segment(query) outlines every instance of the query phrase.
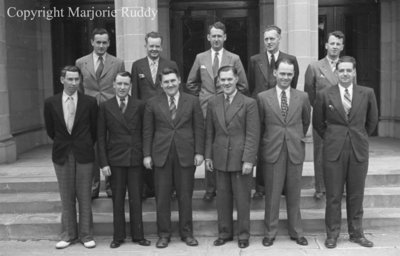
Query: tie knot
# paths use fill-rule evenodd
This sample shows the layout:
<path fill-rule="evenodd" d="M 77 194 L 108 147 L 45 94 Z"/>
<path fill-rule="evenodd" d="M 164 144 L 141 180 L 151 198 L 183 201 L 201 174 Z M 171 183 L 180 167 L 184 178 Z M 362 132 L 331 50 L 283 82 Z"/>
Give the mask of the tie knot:
<path fill-rule="evenodd" d="M 175 99 L 174 100 L 174 96 L 170 96 L 170 99 L 171 103 L 174 103 Z"/>
<path fill-rule="evenodd" d="M 218 56 L 219 54 L 220 53 L 216 51 L 215 54 L 215 56 Z"/>
<path fill-rule="evenodd" d="M 226 95 L 226 101 L 229 102 L 230 102 L 230 96 L 228 95 Z"/>
<path fill-rule="evenodd" d="M 72 101 L 73 101 L 73 97 L 71 96 L 70 95 L 67 99 L 67 100 Z"/>
<path fill-rule="evenodd" d="M 282 90 L 282 94 L 281 92 L 282 96 L 286 96 L 286 94 L 285 90 Z"/>
<path fill-rule="evenodd" d="M 99 56 L 98 59 L 99 61 L 103 61 L 103 57 L 101 56 Z"/>
<path fill-rule="evenodd" d="M 124 103 L 125 102 L 125 98 L 120 98 L 121 103 Z"/>

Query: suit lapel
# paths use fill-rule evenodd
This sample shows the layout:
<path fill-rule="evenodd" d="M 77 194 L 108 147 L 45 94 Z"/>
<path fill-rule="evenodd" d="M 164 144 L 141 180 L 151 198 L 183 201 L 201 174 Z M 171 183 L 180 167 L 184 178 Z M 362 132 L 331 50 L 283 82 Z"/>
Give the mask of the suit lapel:
<path fill-rule="evenodd" d="M 211 58 L 211 50 L 209 50 L 205 52 L 204 61 L 204 63 L 209 74 L 212 79 L 213 81 L 214 79 L 214 77 L 212 67 L 213 60 Z"/>
<path fill-rule="evenodd" d="M 150 65 L 147 57 L 146 56 L 143 60 L 143 71 L 145 76 L 145 80 L 146 78 L 150 84 L 154 87 L 155 85 L 152 78 L 150 67 Z M 160 63 L 159 64 L 160 66 Z"/>
<path fill-rule="evenodd" d="M 182 93 L 180 92 L 179 102 L 178 103 L 176 115 L 175 119 L 173 121 L 176 127 L 179 123 L 179 122 L 182 118 L 183 112 L 187 109 L 186 104 L 187 106 L 187 100 L 186 96 Z"/>
<path fill-rule="evenodd" d="M 237 93 L 233 99 L 233 100 L 225 114 L 225 120 L 228 127 L 230 123 L 233 119 L 233 118 L 236 114 L 243 106 L 243 97 L 238 91 Z"/>
<path fill-rule="evenodd" d="M 91 75 L 95 80 L 97 79 L 96 76 L 94 68 L 93 53 L 89 55 L 88 55 L 85 62 L 85 67 Z"/>
<path fill-rule="evenodd" d="M 64 117 L 63 109 L 62 104 L 63 104 L 62 99 L 63 92 L 58 95 L 60 96 L 56 98 L 56 101 L 54 105 L 55 109 L 56 114 L 57 113 L 65 128 L 66 129 L 67 129 L 66 124 Z"/>
<path fill-rule="evenodd" d="M 113 116 L 120 122 L 126 126 L 127 126 L 127 124 L 122 112 L 121 111 L 119 107 L 118 102 L 116 98 L 117 97 L 115 97 L 111 99 L 111 102 L 109 102 L 110 111 Z M 131 103 L 131 99 L 128 99 L 128 105 L 126 109 L 126 113 L 128 111 L 128 107 Z"/>
<path fill-rule="evenodd" d="M 331 84 L 336 84 L 338 83 L 337 79 L 335 75 L 332 71 L 331 67 L 327 58 L 324 58 L 320 63 L 319 67 L 321 72 L 326 78 L 329 82 Z"/>
<path fill-rule="evenodd" d="M 100 77 L 101 78 L 105 76 L 107 74 L 114 64 L 114 58 L 109 54 L 107 54 L 104 64 L 104 68 Z"/>
<path fill-rule="evenodd" d="M 223 51 L 221 65 L 220 67 L 228 65 L 230 65 L 232 57 L 231 53 L 224 49 Z"/>
<path fill-rule="evenodd" d="M 264 52 L 261 56 L 261 57 L 258 62 L 258 65 L 266 81 L 268 81 L 268 75 L 269 63 L 267 58 L 267 54 Z"/>
<path fill-rule="evenodd" d="M 347 120 L 344 108 L 342 102 L 340 92 L 338 85 L 335 85 L 333 89 L 331 90 L 330 91 L 329 96 L 335 109 L 340 113 L 340 115 L 343 119 L 343 120 L 347 122 Z"/>
<path fill-rule="evenodd" d="M 288 114 L 286 120 L 287 124 L 289 122 L 294 115 L 295 112 L 299 110 L 299 100 L 297 92 L 293 89 L 290 89 L 290 96 L 289 105 Z"/>
<path fill-rule="evenodd" d="M 359 86 L 353 85 L 353 91 L 352 102 L 351 109 L 349 115 L 349 120 L 350 120 L 354 117 L 358 110 L 361 104 L 362 98 L 363 100 L 362 94 L 362 90 L 361 90 L 357 87 Z"/>
<path fill-rule="evenodd" d="M 83 96 L 82 94 L 78 92 L 77 97 L 78 99 L 76 111 L 72 131 L 71 133 L 73 133 L 74 130 L 76 125 L 81 117 L 82 113 L 82 112 L 84 109 L 85 108 L 83 100 Z"/>
<path fill-rule="evenodd" d="M 284 122 L 284 121 L 278 99 L 276 87 L 272 87 L 274 88 L 270 89 L 270 94 L 267 94 L 268 98 L 267 102 L 271 107 L 271 108 L 273 111 L 281 121 L 283 124 Z M 289 104 L 289 108 L 290 110 L 290 106 Z"/>
<path fill-rule="evenodd" d="M 169 109 L 168 96 L 164 93 L 163 92 L 160 96 L 159 106 L 167 121 L 173 128 L 175 125 L 172 119 L 171 120 L 171 115 Z"/>
<path fill-rule="evenodd" d="M 222 127 L 226 134 L 228 134 L 227 127 L 226 127 L 224 103 L 223 104 L 224 98 L 224 94 L 219 94 L 216 99 L 215 103 L 215 107 L 216 115 L 221 127 Z"/>

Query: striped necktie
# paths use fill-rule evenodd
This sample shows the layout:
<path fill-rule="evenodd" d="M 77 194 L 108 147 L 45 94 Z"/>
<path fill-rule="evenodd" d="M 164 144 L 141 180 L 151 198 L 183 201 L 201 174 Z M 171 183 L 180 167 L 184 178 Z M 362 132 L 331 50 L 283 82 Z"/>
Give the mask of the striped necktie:
<path fill-rule="evenodd" d="M 351 99 L 350 94 L 347 88 L 345 90 L 344 96 L 343 105 L 346 115 L 346 119 L 348 120 L 352 102 Z"/>
<path fill-rule="evenodd" d="M 219 67 L 219 59 L 218 54 L 220 53 L 216 52 L 215 53 L 215 54 L 212 67 L 213 71 L 214 77 L 217 77 L 217 75 Z"/>
<path fill-rule="evenodd" d="M 170 96 L 170 104 L 169 108 L 171 116 L 171 119 L 174 120 L 176 116 L 177 109 L 176 107 L 175 100 L 174 96 Z"/>
<path fill-rule="evenodd" d="M 96 78 L 99 80 L 101 76 L 102 72 L 104 68 L 103 57 L 101 56 L 99 56 L 98 61 L 99 62 L 96 72 Z"/>
<path fill-rule="evenodd" d="M 288 111 L 288 106 L 287 97 L 285 91 L 286 90 L 282 90 L 281 97 L 281 112 L 285 122 L 286 122 L 286 119 Z"/>

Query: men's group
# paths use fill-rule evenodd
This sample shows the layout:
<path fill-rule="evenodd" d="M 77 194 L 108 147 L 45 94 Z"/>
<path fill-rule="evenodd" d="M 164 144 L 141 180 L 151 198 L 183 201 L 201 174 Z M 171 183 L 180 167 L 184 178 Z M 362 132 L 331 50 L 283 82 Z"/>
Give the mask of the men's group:
<path fill-rule="evenodd" d="M 182 81 L 177 64 L 160 56 L 163 37 L 157 32 L 150 32 L 144 37 L 147 56 L 133 63 L 131 72 L 126 72 L 123 61 L 107 53 L 111 37 L 105 29 L 94 29 L 91 39 L 93 52 L 77 60 L 75 66 L 65 66 L 59 75 L 64 91 L 45 100 L 44 109 L 45 124 L 48 135 L 53 141 L 52 159 L 57 177 L 62 205 L 61 237 L 55 248 L 62 249 L 80 241 L 86 248 L 95 248 L 91 200 L 99 196 L 100 170 L 106 178 L 106 193 L 113 201 L 113 237 L 110 248 L 120 247 L 126 240 L 125 203 L 126 189 L 129 197 L 130 234 L 132 242 L 147 247 L 152 243 L 145 238 L 142 217 L 142 199 L 155 196 L 157 217 L 158 248 L 167 248 L 171 237 L 171 199 L 176 197 L 179 210 L 179 234 L 182 241 L 189 246 L 197 246 L 198 242 L 193 233 L 192 200 L 196 167 L 204 163 L 206 191 L 202 200 L 210 203 L 215 197 L 218 219 L 218 237 L 214 242 L 214 246 L 221 246 L 237 237 L 239 248 L 248 248 L 250 235 L 250 211 L 253 170 L 256 166 L 256 185 L 253 199 L 262 200 L 265 196 L 264 237 L 261 242 L 265 246 L 272 246 L 278 231 L 279 214 L 281 195 L 286 197 L 288 232 L 290 239 L 302 246 L 309 245 L 303 230 L 300 207 L 301 180 L 305 151 L 305 136 L 312 121 L 313 127 L 316 201 L 326 197 L 325 225 L 327 236 L 324 244 L 328 248 L 336 247 L 341 225 L 341 203 L 345 187 L 348 232 L 351 241 L 366 247 L 372 247 L 373 243 L 365 238 L 362 225 L 364 188 L 368 167 L 368 136 L 374 132 L 378 119 L 377 104 L 373 90 L 356 84 L 356 62 L 353 57 L 340 55 L 344 47 L 345 36 L 341 31 L 329 33 L 325 46 L 327 53 L 326 57 L 309 65 L 305 74 L 305 92 L 296 89 L 300 69 L 296 57 L 279 51 L 281 29 L 273 24 L 263 31 L 265 51 L 251 57 L 247 76 L 239 56 L 223 48 L 227 37 L 224 23 L 217 22 L 209 26 L 207 37 L 211 48 L 197 55 L 186 82 Z M 233 209 L 235 204 L 237 212 L 237 225 L 234 233 Z M 76 200 L 79 208 L 79 221 L 77 221 Z"/>

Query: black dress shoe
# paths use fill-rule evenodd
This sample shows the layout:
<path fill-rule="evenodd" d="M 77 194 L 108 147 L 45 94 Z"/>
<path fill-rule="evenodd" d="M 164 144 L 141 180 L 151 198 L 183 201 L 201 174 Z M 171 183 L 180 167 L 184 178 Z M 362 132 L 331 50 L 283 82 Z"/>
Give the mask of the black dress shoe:
<path fill-rule="evenodd" d="M 253 195 L 253 199 L 258 200 L 263 198 L 264 197 L 264 193 L 261 191 L 256 191 Z"/>
<path fill-rule="evenodd" d="M 272 238 L 264 237 L 262 241 L 262 244 L 267 247 L 270 246 L 272 246 L 275 239 L 276 238 Z"/>
<path fill-rule="evenodd" d="M 159 248 L 164 248 L 168 247 L 169 241 L 170 243 L 170 238 L 159 238 L 156 244 L 156 247 Z"/>
<path fill-rule="evenodd" d="M 185 238 L 181 238 L 182 241 L 186 243 L 186 245 L 191 246 L 198 246 L 198 241 L 193 237 L 187 237 Z"/>
<path fill-rule="evenodd" d="M 121 244 L 125 242 L 122 240 L 113 240 L 110 245 L 110 248 L 116 248 L 120 247 Z"/>
<path fill-rule="evenodd" d="M 238 247 L 241 248 L 247 248 L 249 245 L 249 240 L 245 239 L 247 240 L 239 240 L 238 243 Z"/>
<path fill-rule="evenodd" d="M 136 243 L 142 246 L 149 246 L 151 245 L 151 241 L 148 240 L 144 238 L 142 239 L 132 239 L 132 242 L 135 243 Z"/>
<path fill-rule="evenodd" d="M 207 202 L 211 202 L 216 195 L 216 193 L 214 192 L 206 192 L 204 195 L 203 200 Z"/>
<path fill-rule="evenodd" d="M 337 245 L 337 239 L 335 238 L 327 238 L 325 241 L 325 247 L 331 249 L 336 247 Z"/>
<path fill-rule="evenodd" d="M 370 241 L 364 237 L 350 237 L 350 241 L 358 244 L 364 247 L 373 247 L 373 243 L 374 242 Z"/>
<path fill-rule="evenodd" d="M 296 241 L 296 243 L 303 246 L 307 246 L 308 244 L 308 242 L 306 238 L 305 237 L 301 237 L 293 238 L 295 237 L 290 237 L 291 240 Z"/>
<path fill-rule="evenodd" d="M 225 243 L 229 241 L 233 241 L 233 238 L 231 237 L 229 238 L 219 238 L 214 241 L 214 245 L 216 246 L 220 246 L 225 244 Z"/>

